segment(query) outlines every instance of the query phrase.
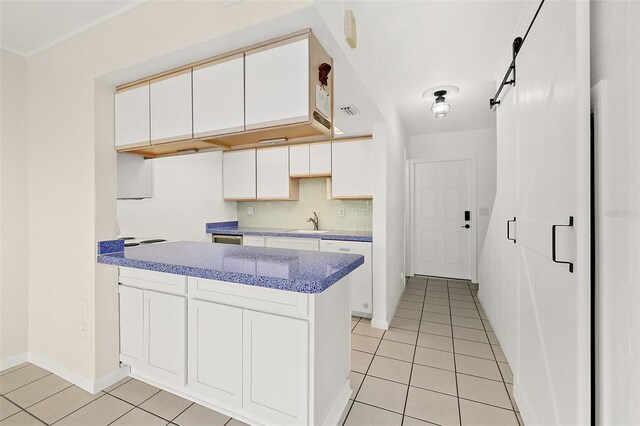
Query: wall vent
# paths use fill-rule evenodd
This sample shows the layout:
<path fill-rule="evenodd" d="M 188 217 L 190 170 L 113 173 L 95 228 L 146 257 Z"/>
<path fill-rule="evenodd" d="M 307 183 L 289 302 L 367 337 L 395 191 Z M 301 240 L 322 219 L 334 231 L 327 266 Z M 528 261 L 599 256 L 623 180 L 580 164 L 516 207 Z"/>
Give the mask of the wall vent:
<path fill-rule="evenodd" d="M 350 116 L 358 115 L 360 113 L 358 109 L 353 105 L 346 105 L 348 106 L 343 106 L 339 108 L 345 115 Z"/>

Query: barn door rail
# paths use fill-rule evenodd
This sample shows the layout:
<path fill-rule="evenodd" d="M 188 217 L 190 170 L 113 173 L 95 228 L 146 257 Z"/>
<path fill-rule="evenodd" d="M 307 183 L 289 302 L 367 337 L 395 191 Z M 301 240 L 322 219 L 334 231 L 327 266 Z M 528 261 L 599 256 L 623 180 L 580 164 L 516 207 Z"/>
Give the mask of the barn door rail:
<path fill-rule="evenodd" d="M 507 85 L 515 86 L 516 82 L 516 58 L 524 43 L 540 11 L 545 1 L 546 0 L 541 0 L 541 1 L 532 20 L 529 25 L 524 37 L 516 37 L 512 44 L 512 60 L 495 95 L 490 100 L 490 109 L 493 109 L 493 107 L 500 104 L 499 97 L 504 87 Z"/>
<path fill-rule="evenodd" d="M 561 264 L 565 264 L 569 265 L 569 272 L 573 274 L 573 263 L 568 261 L 561 261 L 557 260 L 556 253 L 556 231 L 557 227 L 573 227 L 574 223 L 574 219 L 573 216 L 569 216 L 569 223 L 566 225 L 552 225 L 552 258 L 553 262 Z"/>

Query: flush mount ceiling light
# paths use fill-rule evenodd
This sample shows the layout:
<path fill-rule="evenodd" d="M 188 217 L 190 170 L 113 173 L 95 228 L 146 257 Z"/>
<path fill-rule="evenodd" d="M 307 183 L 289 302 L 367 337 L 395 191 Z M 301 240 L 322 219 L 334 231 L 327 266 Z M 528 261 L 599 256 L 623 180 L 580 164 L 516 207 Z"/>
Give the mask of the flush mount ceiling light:
<path fill-rule="evenodd" d="M 434 114 L 436 118 L 442 118 L 446 116 L 451 106 L 446 102 L 445 96 L 448 92 L 445 90 L 435 91 L 434 95 L 436 98 L 434 103 L 432 104 L 431 109 Z"/>
<path fill-rule="evenodd" d="M 442 118 L 447 115 L 451 106 L 446 99 L 456 95 L 459 90 L 456 86 L 438 86 L 428 90 L 423 93 L 423 98 L 432 101 L 431 109 L 436 118 Z"/>

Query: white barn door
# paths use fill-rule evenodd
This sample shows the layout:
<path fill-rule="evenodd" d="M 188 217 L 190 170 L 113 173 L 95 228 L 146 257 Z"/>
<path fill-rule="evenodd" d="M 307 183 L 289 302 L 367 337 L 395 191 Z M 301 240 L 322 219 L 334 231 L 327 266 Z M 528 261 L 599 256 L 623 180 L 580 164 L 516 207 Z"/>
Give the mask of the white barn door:
<path fill-rule="evenodd" d="M 511 94 L 516 123 L 516 230 L 519 253 L 517 288 L 517 370 L 515 376 L 515 394 L 526 424 L 553 425 L 589 424 L 590 393 L 589 218 L 589 19 L 588 2 L 552 1 L 544 4 L 516 60 L 517 83 Z"/>

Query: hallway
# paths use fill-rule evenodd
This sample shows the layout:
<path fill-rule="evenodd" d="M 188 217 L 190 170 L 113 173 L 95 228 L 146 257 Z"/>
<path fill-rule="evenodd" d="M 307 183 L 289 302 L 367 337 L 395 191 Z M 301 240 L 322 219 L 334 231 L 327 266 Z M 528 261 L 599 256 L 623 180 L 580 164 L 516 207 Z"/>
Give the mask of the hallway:
<path fill-rule="evenodd" d="M 386 331 L 371 328 L 369 319 L 352 318 L 352 366 L 351 381 L 354 392 L 345 425 L 425 425 L 433 423 L 443 425 L 524 425 L 512 397 L 513 381 L 511 370 L 477 296 L 477 285 L 468 282 L 415 276 L 409 279 L 390 328 Z"/>

